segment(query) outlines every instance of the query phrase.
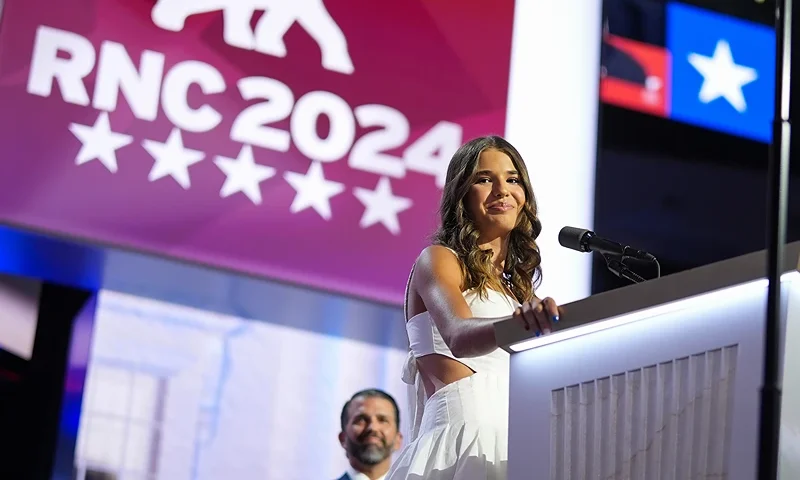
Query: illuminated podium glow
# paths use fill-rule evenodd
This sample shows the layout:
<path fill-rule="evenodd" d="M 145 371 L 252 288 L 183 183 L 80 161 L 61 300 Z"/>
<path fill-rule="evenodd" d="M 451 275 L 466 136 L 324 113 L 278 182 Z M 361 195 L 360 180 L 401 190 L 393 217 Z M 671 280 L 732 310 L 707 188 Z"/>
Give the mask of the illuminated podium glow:
<path fill-rule="evenodd" d="M 500 345 L 511 353 L 509 479 L 615 479 L 686 478 L 755 479 L 758 449 L 759 391 L 762 383 L 763 341 L 767 288 L 765 252 L 759 252 L 597 295 L 564 306 L 562 320 L 550 336 L 535 338 L 512 320 L 496 324 L 496 333 Z M 783 393 L 781 427 L 781 478 L 800 478 L 800 349 L 787 348 L 783 353 Z M 800 345 L 800 242 L 787 245 L 782 280 L 783 309 L 781 318 L 786 345 Z"/>

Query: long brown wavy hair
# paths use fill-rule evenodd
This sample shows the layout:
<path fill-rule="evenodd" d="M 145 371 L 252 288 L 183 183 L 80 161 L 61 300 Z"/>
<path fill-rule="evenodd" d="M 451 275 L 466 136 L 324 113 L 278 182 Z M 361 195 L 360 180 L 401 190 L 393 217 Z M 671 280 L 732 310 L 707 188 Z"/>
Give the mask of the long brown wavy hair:
<path fill-rule="evenodd" d="M 484 136 L 472 140 L 462 146 L 453 156 L 448 167 L 443 195 L 439 211 L 441 219 L 440 227 L 433 236 L 433 243 L 448 247 L 458 254 L 461 265 L 464 290 L 474 290 L 484 298 L 488 289 L 509 290 L 520 303 L 534 298 L 534 290 L 541 281 L 541 256 L 536 240 L 542 228 L 537 215 L 537 206 L 525 164 L 518 151 L 504 138 L 497 136 Z M 498 278 L 491 260 L 494 252 L 490 249 L 483 250 L 478 247 L 479 232 L 465 205 L 464 199 L 470 190 L 481 152 L 488 149 L 497 150 L 508 155 L 517 170 L 527 198 L 517 220 L 517 224 L 510 234 L 502 278 Z"/>

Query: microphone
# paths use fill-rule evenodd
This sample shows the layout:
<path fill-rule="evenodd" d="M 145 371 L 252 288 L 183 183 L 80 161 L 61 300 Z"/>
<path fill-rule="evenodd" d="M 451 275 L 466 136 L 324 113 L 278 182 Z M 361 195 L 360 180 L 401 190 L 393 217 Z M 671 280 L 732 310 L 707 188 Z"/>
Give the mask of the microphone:
<path fill-rule="evenodd" d="M 559 233 L 558 239 L 561 246 L 581 252 L 596 252 L 605 255 L 634 258 L 646 261 L 656 261 L 654 256 L 646 252 L 638 250 L 598 236 L 590 230 L 567 226 L 564 226 Z"/>

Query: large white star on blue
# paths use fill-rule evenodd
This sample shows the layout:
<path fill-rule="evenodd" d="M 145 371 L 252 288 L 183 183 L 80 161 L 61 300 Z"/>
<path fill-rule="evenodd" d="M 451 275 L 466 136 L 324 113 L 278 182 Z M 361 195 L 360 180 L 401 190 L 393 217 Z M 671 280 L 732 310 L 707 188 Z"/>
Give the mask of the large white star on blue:
<path fill-rule="evenodd" d="M 745 113 L 747 106 L 742 87 L 758 79 L 758 73 L 754 68 L 738 65 L 734 61 L 729 43 L 722 39 L 717 42 L 713 55 L 709 57 L 692 52 L 688 57 L 688 61 L 704 78 L 698 97 L 700 101 L 707 104 L 716 99 L 722 97 L 735 109 L 740 113 Z"/>

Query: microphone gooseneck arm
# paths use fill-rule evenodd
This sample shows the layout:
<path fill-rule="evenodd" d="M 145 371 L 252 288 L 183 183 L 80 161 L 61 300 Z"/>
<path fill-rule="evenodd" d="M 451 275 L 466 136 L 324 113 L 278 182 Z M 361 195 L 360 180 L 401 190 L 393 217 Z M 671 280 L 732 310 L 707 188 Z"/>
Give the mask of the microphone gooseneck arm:
<path fill-rule="evenodd" d="M 617 276 L 628 280 L 634 283 L 641 283 L 647 280 L 632 271 L 629 267 L 624 264 L 624 258 L 616 258 L 611 255 L 603 255 L 608 269 Z"/>

